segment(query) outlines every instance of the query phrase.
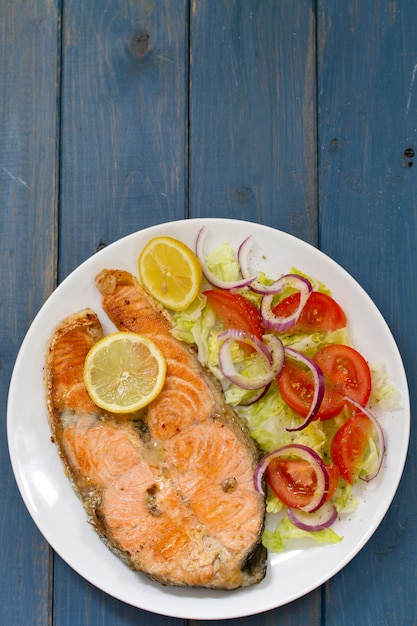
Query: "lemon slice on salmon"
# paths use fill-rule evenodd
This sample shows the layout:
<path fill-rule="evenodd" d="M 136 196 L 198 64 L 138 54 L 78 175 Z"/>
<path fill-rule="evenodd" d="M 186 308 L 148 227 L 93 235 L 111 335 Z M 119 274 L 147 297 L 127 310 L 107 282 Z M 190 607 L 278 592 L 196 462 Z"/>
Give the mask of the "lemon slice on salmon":
<path fill-rule="evenodd" d="M 160 236 L 152 239 L 145 245 L 139 257 L 138 264 L 139 277 L 145 289 L 159 302 L 168 309 L 175 311 L 183 311 L 194 301 L 198 294 L 202 279 L 202 270 L 201 265 L 195 253 L 187 246 L 179 240 L 169 237 Z"/>
<path fill-rule="evenodd" d="M 84 366 L 84 380 L 88 393 L 95 404 L 111 413 L 131 413 L 149 404 L 160 392 L 164 384 L 166 375 L 166 361 L 160 349 L 148 338 L 131 332 L 115 332 L 99 340 L 88 352 Z"/>

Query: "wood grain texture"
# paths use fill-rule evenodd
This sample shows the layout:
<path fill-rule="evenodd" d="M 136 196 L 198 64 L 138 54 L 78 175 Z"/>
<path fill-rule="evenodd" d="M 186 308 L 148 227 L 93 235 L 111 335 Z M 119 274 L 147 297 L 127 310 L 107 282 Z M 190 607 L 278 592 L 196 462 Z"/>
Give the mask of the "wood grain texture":
<path fill-rule="evenodd" d="M 66 0 L 63 21 L 61 184 L 61 218 L 60 279 L 92 253 L 100 241 L 108 243 L 138 229 L 161 222 L 184 218 L 186 207 L 186 150 L 188 57 L 188 9 L 186 0 L 145 2 L 103 0 L 81 3 L 77 0 Z M 77 242 L 73 240 L 73 233 L 77 233 Z"/>
<path fill-rule="evenodd" d="M 139 624 L 150 626 L 181 626 L 185 624 L 183 620 L 162 616 L 138 609 L 116 599 L 102 592 L 73 571 L 68 566 L 61 558 L 55 556 L 55 584 L 56 592 L 54 596 L 54 608 L 52 616 L 52 626 L 60 626 L 64 625 L 73 626 L 133 626 Z"/>
<path fill-rule="evenodd" d="M 191 45 L 190 139 L 190 215 L 239 218 L 263 223 L 291 233 L 313 243 L 317 240 L 315 89 L 315 28 L 314 3 L 309 0 L 299 2 L 267 0 L 262 2 L 233 0 L 223 3 L 220 11 L 218 2 L 199 0 L 191 2 L 190 38 Z"/>
<path fill-rule="evenodd" d="M 19 346 L 34 316 L 55 285 L 56 257 L 56 158 L 57 138 L 56 81 L 58 69 L 58 10 L 55 2 L 29 3 L 18 0 L 12 3 L 0 0 L 1 29 L 0 50 L 0 192 L 1 203 L 0 255 L 2 290 L 0 298 L 0 398 L 1 405 L 0 444 L 0 553 L 2 577 L 0 588 L 0 623 L 9 626 L 29 624 L 48 624 L 50 612 L 50 549 L 32 522 L 20 496 L 11 470 L 6 438 L 6 403 L 9 381 Z"/>
<path fill-rule="evenodd" d="M 412 417 L 416 409 L 416 370 L 415 347 L 417 334 L 416 303 L 417 266 L 415 254 L 417 235 L 416 167 L 413 156 L 417 140 L 417 43 L 414 32 L 417 21 L 417 4 L 410 2 L 337 2 L 321 1 L 318 19 L 319 77 L 319 115 L 320 179 L 319 194 L 321 222 L 320 241 L 321 248 L 339 262 L 362 284 L 382 311 L 400 348 L 411 387 Z M 412 424 L 409 456 L 404 475 L 393 504 L 375 535 L 354 561 L 327 585 L 326 623 L 336 626 L 348 624 L 403 626 L 417 623 L 417 603 L 415 591 L 416 554 L 415 550 L 416 518 L 416 430 Z"/>

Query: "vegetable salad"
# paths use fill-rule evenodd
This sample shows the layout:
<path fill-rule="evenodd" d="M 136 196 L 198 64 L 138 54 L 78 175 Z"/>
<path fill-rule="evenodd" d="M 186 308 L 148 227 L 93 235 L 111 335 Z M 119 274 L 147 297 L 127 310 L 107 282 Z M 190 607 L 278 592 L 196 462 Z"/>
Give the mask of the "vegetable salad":
<path fill-rule="evenodd" d="M 290 539 L 308 538 L 320 543 L 335 543 L 342 539 L 332 526 L 337 517 L 350 513 L 359 505 L 354 493 L 354 486 L 358 480 L 372 480 L 380 470 L 385 444 L 382 430 L 369 407 L 395 408 L 398 400 L 396 389 L 390 384 L 383 363 L 368 364 L 356 346 L 351 345 L 345 314 L 326 286 L 295 268 L 290 268 L 278 290 L 270 295 L 268 288 L 277 283 L 278 277 L 259 274 L 253 279 L 247 266 L 247 241 L 237 252 L 227 241 L 204 255 L 200 241 L 199 256 L 206 279 L 197 297 L 188 309 L 174 314 L 174 333 L 177 338 L 195 346 L 200 360 L 221 383 L 226 400 L 247 423 L 250 432 L 264 454 L 254 478 L 259 490 L 266 490 L 267 512 L 275 515 L 276 527 L 264 529 L 263 544 L 274 552 L 282 551 Z"/>

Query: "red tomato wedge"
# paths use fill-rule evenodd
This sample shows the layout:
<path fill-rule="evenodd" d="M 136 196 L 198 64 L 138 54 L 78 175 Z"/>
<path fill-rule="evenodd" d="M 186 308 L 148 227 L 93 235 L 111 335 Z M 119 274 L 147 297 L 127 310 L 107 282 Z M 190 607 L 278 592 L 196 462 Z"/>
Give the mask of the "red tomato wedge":
<path fill-rule="evenodd" d="M 358 413 L 351 416 L 337 432 L 333 438 L 331 445 L 331 457 L 334 464 L 339 468 L 340 476 L 352 485 L 356 479 L 368 445 L 368 440 L 372 433 L 373 426 L 371 421 L 364 413 Z"/>
<path fill-rule="evenodd" d="M 306 417 L 310 409 L 314 392 L 314 383 L 312 374 L 297 364 L 287 359 L 277 379 L 278 386 L 283 399 L 294 412 L 303 417 Z M 341 412 L 345 404 L 342 396 L 330 386 L 325 384 L 324 396 L 319 410 L 316 415 L 316 419 L 325 420 L 330 419 Z"/>
<path fill-rule="evenodd" d="M 323 348 L 316 353 L 314 360 L 321 369 L 325 377 L 326 384 L 343 396 L 348 396 L 361 405 L 365 406 L 370 396 L 372 383 L 370 370 L 366 361 L 359 352 L 348 346 L 339 344 L 333 344 Z"/>
<path fill-rule="evenodd" d="M 225 290 L 209 290 L 203 292 L 207 299 L 208 303 L 212 308 L 217 316 L 223 323 L 227 329 L 233 329 L 242 330 L 250 333 L 261 339 L 265 331 L 263 325 L 261 315 L 255 306 L 243 296 L 239 294 L 235 294 Z"/>
<path fill-rule="evenodd" d="M 340 344 L 333 344 L 323 348 L 317 352 L 313 359 L 319 366 L 323 373 L 325 381 L 325 389 L 323 401 L 315 419 L 328 420 L 341 412 L 346 403 L 344 396 L 348 396 L 363 406 L 367 403 L 371 390 L 371 376 L 368 364 L 362 356 L 354 349 Z M 294 362 L 287 360 L 277 379 L 279 390 L 284 400 L 290 408 L 302 417 L 306 417 L 310 408 L 313 396 L 314 386 L 312 374 Z"/>
<path fill-rule="evenodd" d="M 317 487 L 317 477 L 315 471 L 307 460 L 294 458 L 284 459 L 277 458 L 272 460 L 267 467 L 266 474 L 268 482 L 272 490 L 281 501 L 285 505 L 292 508 L 300 508 L 306 506 L 311 500 Z M 339 470 L 337 466 L 333 465 L 325 465 L 330 478 L 328 494 L 325 501 L 328 501 L 333 495 L 337 486 L 339 475 Z"/>
<path fill-rule="evenodd" d="M 316 291 L 312 291 L 295 325 L 287 332 L 291 333 L 308 332 L 327 332 L 346 327 L 346 317 L 344 311 L 334 299 L 323 293 Z M 299 305 L 301 293 L 297 292 L 284 299 L 274 307 L 273 313 L 280 316 L 288 316 L 294 312 Z"/>

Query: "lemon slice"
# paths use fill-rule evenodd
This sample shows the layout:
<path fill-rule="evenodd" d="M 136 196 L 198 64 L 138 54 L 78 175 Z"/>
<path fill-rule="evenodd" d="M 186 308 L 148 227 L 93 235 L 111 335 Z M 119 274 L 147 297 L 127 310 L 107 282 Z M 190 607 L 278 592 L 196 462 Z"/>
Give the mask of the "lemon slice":
<path fill-rule="evenodd" d="M 118 413 L 131 413 L 149 404 L 160 392 L 164 384 L 166 373 L 166 361 L 160 349 L 148 338 L 131 332 L 116 332 L 104 337 L 91 348 L 87 355 L 84 366 L 84 380 L 88 393 L 95 404 L 109 412 Z"/>
<path fill-rule="evenodd" d="M 202 270 L 201 265 L 196 255 L 193 251 L 180 241 L 170 237 L 161 237 L 152 238 L 143 249 L 139 257 L 138 266 L 140 280 L 147 291 L 166 308 L 175 311 L 183 311 L 193 302 L 197 295 L 202 281 Z"/>

